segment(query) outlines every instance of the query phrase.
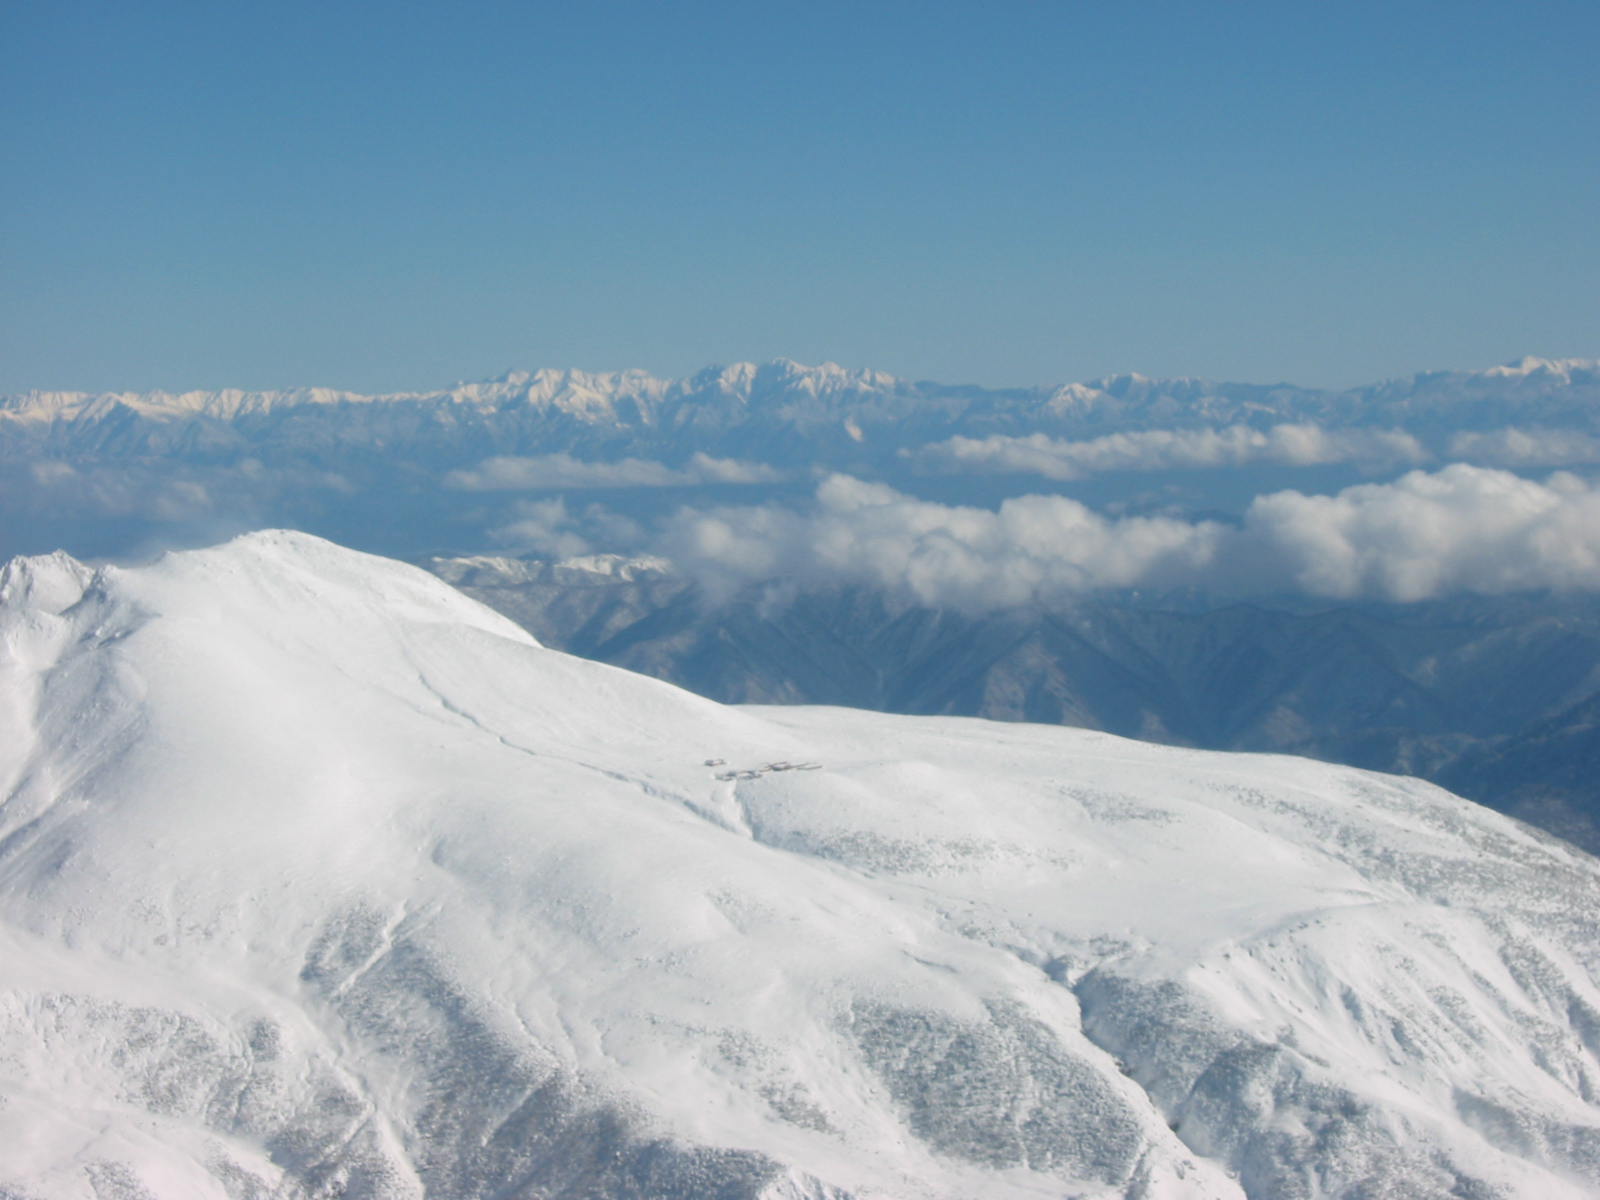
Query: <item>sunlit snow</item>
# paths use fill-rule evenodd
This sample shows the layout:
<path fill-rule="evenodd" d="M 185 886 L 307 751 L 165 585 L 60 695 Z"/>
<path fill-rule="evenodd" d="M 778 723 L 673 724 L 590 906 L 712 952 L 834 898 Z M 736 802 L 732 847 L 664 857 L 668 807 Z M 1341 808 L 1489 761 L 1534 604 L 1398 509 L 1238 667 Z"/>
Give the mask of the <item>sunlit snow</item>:
<path fill-rule="evenodd" d="M 13 561 L 0 581 L 0 1191 L 29 1197 L 260 1196 L 1016 1197 L 1589 1196 L 1600 1174 L 1600 867 L 1593 858 L 1423 783 L 1300 760 L 1167 749 L 1077 730 L 814 709 L 726 708 L 654 681 L 557 653 L 425 573 L 297 534 L 263 533 L 134 569 L 89 570 L 63 556 Z"/>

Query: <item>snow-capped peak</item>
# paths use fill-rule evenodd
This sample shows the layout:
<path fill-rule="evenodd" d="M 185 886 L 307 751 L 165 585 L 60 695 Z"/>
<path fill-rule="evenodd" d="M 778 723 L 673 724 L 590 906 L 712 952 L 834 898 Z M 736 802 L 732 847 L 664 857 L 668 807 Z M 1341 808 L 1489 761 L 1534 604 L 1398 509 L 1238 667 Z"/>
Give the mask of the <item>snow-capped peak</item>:
<path fill-rule="evenodd" d="M 0 567 L 0 604 L 19 610 L 29 610 L 57 616 L 79 601 L 93 576 L 91 569 L 62 551 L 56 551 L 48 555 L 14 558 Z"/>
<path fill-rule="evenodd" d="M 1524 377 L 1539 374 L 1561 377 L 1568 377 L 1576 371 L 1594 371 L 1600 368 L 1600 359 L 1568 358 L 1553 359 L 1525 356 L 1520 359 L 1486 369 L 1480 374 L 1490 377 Z"/>

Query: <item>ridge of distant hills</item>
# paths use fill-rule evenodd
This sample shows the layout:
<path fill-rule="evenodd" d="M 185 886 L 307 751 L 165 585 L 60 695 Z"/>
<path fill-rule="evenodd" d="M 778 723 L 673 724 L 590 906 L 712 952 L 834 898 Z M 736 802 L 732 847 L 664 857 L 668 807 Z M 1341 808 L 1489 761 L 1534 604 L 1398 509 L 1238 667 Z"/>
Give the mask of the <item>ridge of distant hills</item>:
<path fill-rule="evenodd" d="M 184 456 L 203 462 L 250 455 L 273 463 L 293 457 L 325 464 L 339 456 L 414 456 L 431 464 L 459 464 L 490 455 L 565 452 L 587 456 L 646 455 L 676 462 L 696 453 L 791 459 L 798 435 L 815 461 L 843 464 L 949 438 L 1035 433 L 1085 438 L 1112 431 L 1308 422 L 1329 426 L 1401 428 L 1423 436 L 1522 425 L 1595 429 L 1600 418 L 1600 362 L 1591 359 L 1532 359 L 1479 371 L 1435 371 L 1343 391 L 1123 375 L 1053 387 L 995 389 L 899 379 L 881 372 L 785 361 L 709 368 L 685 379 L 666 380 L 638 371 L 602 373 L 542 370 L 430 391 L 369 395 L 323 388 L 130 393 L 29 392 L 0 399 L 0 455 Z"/>

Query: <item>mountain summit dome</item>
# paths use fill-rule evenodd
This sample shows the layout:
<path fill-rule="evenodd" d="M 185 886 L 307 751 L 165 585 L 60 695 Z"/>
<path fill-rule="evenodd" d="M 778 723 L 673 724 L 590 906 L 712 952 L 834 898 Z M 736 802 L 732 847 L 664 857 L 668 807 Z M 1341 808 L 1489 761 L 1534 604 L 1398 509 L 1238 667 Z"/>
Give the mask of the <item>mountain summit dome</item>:
<path fill-rule="evenodd" d="M 8 969 L 0 1004 L 0 1189 L 18 1195 L 767 1197 L 1128 1197 L 1585 1195 L 1600 1175 L 1600 986 L 1596 982 L 1600 868 L 1592 858 L 1423 783 L 1292 759 L 1170 750 L 1077 730 L 809 709 L 733 709 L 550 649 L 425 573 L 296 533 L 267 532 L 137 567 L 92 570 L 63 556 L 13 562 L 0 582 L 0 942 Z"/>

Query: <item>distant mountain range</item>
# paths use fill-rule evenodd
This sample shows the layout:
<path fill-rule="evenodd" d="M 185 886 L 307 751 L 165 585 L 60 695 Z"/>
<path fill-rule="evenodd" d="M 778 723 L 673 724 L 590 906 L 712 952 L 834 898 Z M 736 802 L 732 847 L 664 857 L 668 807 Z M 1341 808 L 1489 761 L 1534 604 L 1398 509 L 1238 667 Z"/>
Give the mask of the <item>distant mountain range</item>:
<path fill-rule="evenodd" d="M 1600 363 L 1589 359 L 1530 359 L 1481 371 L 1436 371 L 1344 391 L 1124 375 L 1055 387 L 1000 389 L 902 380 L 881 372 L 778 361 L 709 368 L 686 379 L 666 380 L 638 371 L 595 373 L 545 370 L 431 391 L 370 395 L 319 388 L 260 392 L 110 393 L 32 392 L 0 399 L 0 456 L 181 456 L 192 461 L 225 462 L 243 458 L 322 464 L 409 461 L 451 467 L 495 455 L 564 452 L 595 459 L 632 455 L 681 463 L 696 452 L 789 463 L 802 445 L 807 461 L 838 467 L 892 459 L 902 450 L 954 437 L 1034 434 L 1082 438 L 1118 431 L 1310 422 L 1329 427 L 1384 427 L 1430 436 L 1522 426 L 1600 429 Z"/>

